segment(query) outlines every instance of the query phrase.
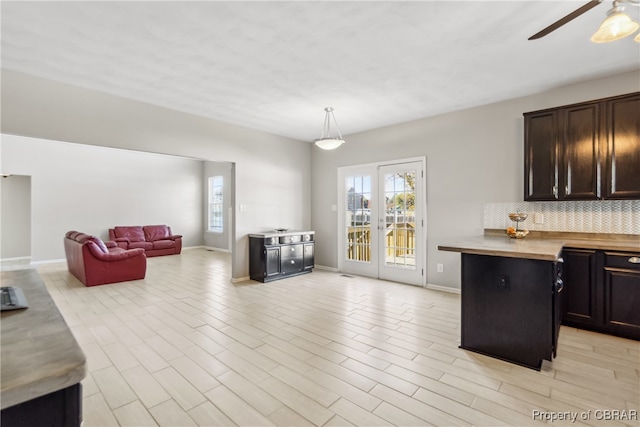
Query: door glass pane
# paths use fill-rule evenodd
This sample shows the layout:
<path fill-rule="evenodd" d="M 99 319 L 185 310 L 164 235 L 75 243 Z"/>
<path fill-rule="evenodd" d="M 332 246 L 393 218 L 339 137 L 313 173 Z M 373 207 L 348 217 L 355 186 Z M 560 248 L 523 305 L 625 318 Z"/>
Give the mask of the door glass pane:
<path fill-rule="evenodd" d="M 384 175 L 385 201 L 385 221 L 384 240 L 385 265 L 388 266 L 416 270 L 415 255 L 415 193 L 416 171 L 408 172 L 390 173 Z"/>
<path fill-rule="evenodd" d="M 355 261 L 370 262 L 371 246 L 370 240 L 371 234 L 371 208 L 370 204 L 371 196 L 371 177 L 367 175 L 361 176 L 350 176 L 345 178 L 346 199 L 346 218 L 345 222 L 346 228 L 346 260 Z"/>

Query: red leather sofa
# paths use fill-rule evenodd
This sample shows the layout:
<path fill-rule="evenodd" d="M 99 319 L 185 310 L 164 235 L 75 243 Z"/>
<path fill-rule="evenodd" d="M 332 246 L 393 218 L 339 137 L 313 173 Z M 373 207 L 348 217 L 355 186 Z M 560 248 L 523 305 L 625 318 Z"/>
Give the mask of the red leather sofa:
<path fill-rule="evenodd" d="M 146 226 L 117 226 L 109 230 L 109 238 L 116 243 L 119 248 L 126 249 L 143 248 L 147 257 L 180 254 L 182 247 L 182 235 L 173 235 L 169 226 L 165 225 L 148 225 Z"/>
<path fill-rule="evenodd" d="M 67 263 L 69 272 L 77 278 L 86 286 L 92 286 L 134 280 L 144 279 L 146 272 L 146 256 L 143 249 L 126 250 L 118 247 L 114 242 L 104 242 L 99 238 L 75 231 L 69 231 L 64 237 L 64 245 Z"/>

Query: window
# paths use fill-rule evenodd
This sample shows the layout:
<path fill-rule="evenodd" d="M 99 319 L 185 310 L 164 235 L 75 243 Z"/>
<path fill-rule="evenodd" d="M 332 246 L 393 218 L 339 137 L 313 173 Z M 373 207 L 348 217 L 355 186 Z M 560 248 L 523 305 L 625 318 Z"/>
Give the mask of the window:
<path fill-rule="evenodd" d="M 208 219 L 209 217 L 208 231 L 221 233 L 224 231 L 223 210 L 223 176 L 214 176 L 209 178 L 209 212 Z"/>

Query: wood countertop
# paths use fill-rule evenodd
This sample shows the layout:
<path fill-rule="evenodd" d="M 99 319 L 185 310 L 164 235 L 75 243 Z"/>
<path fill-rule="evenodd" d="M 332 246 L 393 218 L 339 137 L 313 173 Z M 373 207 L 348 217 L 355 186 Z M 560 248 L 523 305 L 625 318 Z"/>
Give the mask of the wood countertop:
<path fill-rule="evenodd" d="M 483 236 L 475 236 L 454 243 L 437 246 L 439 250 L 472 254 L 554 261 L 560 259 L 563 248 L 573 248 L 607 250 L 626 252 L 640 252 L 640 235 L 590 235 L 582 233 L 537 233 L 521 239 L 509 238 L 504 231 L 492 230 L 487 230 Z"/>
<path fill-rule="evenodd" d="M 2 312 L 0 326 L 1 388 L 0 392 L 2 409 L 60 390 L 80 382 L 86 376 L 86 360 L 85 356 L 56 306 L 37 272 L 32 269 L 2 272 L 0 276 L 2 286 L 14 286 L 22 288 L 30 308 Z"/>

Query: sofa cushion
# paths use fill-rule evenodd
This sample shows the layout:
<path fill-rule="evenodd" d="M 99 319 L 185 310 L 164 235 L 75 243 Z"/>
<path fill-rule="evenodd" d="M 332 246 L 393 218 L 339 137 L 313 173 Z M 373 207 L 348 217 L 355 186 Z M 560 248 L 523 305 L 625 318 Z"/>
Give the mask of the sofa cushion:
<path fill-rule="evenodd" d="M 154 250 L 159 249 L 170 249 L 175 248 L 175 242 L 172 240 L 159 240 L 152 242 Z"/>
<path fill-rule="evenodd" d="M 129 249 L 132 249 L 141 248 L 145 250 L 152 250 L 153 248 L 153 243 L 151 242 L 131 242 L 129 245 Z"/>
<path fill-rule="evenodd" d="M 94 242 L 99 249 L 104 253 L 109 253 L 109 251 L 107 247 L 103 241 L 97 237 L 93 236 L 89 236 L 85 241 L 90 241 Z"/>
<path fill-rule="evenodd" d="M 151 225 L 145 226 L 143 228 L 146 241 L 154 242 L 155 241 L 167 239 L 171 236 L 170 228 L 165 225 Z"/>
<path fill-rule="evenodd" d="M 115 238 L 128 238 L 130 242 L 145 242 L 145 236 L 143 230 L 141 226 L 116 226 L 114 228 Z"/>

